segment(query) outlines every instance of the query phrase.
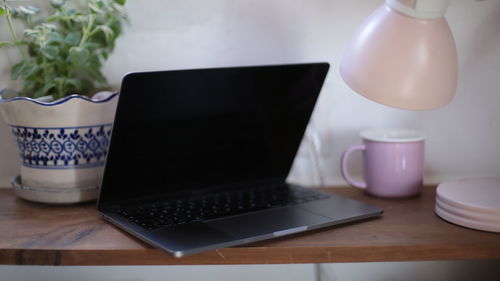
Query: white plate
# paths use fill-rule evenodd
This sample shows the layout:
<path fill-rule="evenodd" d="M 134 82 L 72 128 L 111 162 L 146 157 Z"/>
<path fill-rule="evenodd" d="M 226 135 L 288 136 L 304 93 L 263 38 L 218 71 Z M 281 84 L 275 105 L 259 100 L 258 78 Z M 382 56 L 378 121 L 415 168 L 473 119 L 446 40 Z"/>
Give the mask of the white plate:
<path fill-rule="evenodd" d="M 440 184 L 437 188 L 435 211 L 437 215 L 446 220 L 456 224 L 471 228 L 488 231 L 496 232 L 500 232 L 500 177 L 480 177 L 476 178 L 470 178 L 450 181 Z"/>
<path fill-rule="evenodd" d="M 461 213 L 473 213 L 478 215 L 482 215 L 484 217 L 495 217 L 499 219 L 500 219 L 500 211 L 496 211 L 495 209 L 479 208 L 471 207 L 470 205 L 462 204 L 456 201 L 454 201 L 444 198 L 438 194 L 436 196 L 436 202 L 440 201 L 441 205 L 445 205 L 449 208 Z"/>
<path fill-rule="evenodd" d="M 494 215 L 500 215 L 500 177 L 479 177 L 477 178 L 470 178 L 450 181 L 440 184 L 437 188 L 437 196 L 441 201 L 457 208 L 466 209 L 470 211 Z"/>
<path fill-rule="evenodd" d="M 442 209 L 436 204 L 435 209 L 436 214 L 442 218 L 457 225 L 464 226 L 469 228 L 481 230 L 493 232 L 500 232 L 500 223 L 491 223 L 475 220 L 473 220 L 462 217 L 457 216 L 443 209 Z"/>
<path fill-rule="evenodd" d="M 475 212 L 464 209 L 458 208 L 454 206 L 445 203 L 438 198 L 436 198 L 436 206 L 440 207 L 443 210 L 449 213 L 462 218 L 479 221 L 481 222 L 492 223 L 496 223 L 500 225 L 500 216 L 496 215 L 487 214 L 480 212 Z"/>

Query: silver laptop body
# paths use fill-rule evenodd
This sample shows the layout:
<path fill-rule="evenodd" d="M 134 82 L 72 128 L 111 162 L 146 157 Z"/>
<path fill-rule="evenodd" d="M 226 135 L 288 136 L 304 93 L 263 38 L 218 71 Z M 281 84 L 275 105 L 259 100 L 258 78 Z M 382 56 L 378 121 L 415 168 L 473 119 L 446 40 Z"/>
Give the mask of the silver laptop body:
<path fill-rule="evenodd" d="M 329 67 L 328 63 L 309 63 L 303 64 L 237 67 L 132 73 L 123 78 L 98 205 L 98 209 L 104 218 L 135 236 L 178 257 L 224 247 L 233 246 L 378 216 L 383 213 L 380 208 L 342 197 L 288 183 L 286 179 L 315 105 Z"/>

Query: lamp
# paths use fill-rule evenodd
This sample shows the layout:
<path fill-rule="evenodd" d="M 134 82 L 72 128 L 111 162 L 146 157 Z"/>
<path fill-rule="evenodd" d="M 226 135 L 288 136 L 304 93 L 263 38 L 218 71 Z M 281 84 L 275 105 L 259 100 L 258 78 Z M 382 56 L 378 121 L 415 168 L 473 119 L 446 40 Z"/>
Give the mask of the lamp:
<path fill-rule="evenodd" d="M 434 109 L 448 104 L 454 96 L 457 84 L 458 68 L 456 46 L 448 24 L 443 16 L 450 0 L 386 0 L 385 4 L 381 6 L 370 15 L 357 31 L 348 46 L 342 59 L 340 72 L 342 77 L 348 86 L 358 93 L 376 102 L 398 108 L 414 110 L 423 110 Z"/>
<path fill-rule="evenodd" d="M 455 93 L 457 84 L 457 53 L 455 43 L 447 22 L 443 16 L 450 0 L 385 0 L 385 3 L 369 16 L 355 34 L 342 59 L 340 73 L 347 85 L 360 94 L 379 103 L 403 109 L 421 110 L 434 109 L 445 105 L 451 101 Z M 471 228 L 495 232 L 500 232 L 500 203 L 497 199 L 500 195 L 500 177 L 479 177 L 448 181 L 437 186 L 435 211 L 438 216 L 453 223 Z"/>

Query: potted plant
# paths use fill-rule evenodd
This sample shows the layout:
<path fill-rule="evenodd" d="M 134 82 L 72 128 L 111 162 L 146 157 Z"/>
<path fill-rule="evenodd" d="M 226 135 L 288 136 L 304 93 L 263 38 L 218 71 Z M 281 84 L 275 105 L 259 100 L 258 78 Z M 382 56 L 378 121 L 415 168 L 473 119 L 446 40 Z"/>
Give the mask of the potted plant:
<path fill-rule="evenodd" d="M 114 49 L 115 41 L 122 31 L 122 23 L 128 19 L 124 8 L 125 0 L 90 0 L 67 3 L 63 0 L 50 0 L 51 11 L 47 12 L 32 6 L 10 7 L 7 0 L 0 0 L 0 20 L 5 20 L 6 24 L 2 24 L 2 28 L 7 28 L 10 35 L 10 40 L 0 42 L 1 49 L 14 48 L 19 52 L 20 61 L 11 67 L 11 80 L 22 79 L 23 87 L 18 92 L 6 89 L 0 92 L 0 111 L 5 121 L 11 129 L 16 141 L 21 160 L 20 176 L 13 177 L 13 185 L 18 196 L 33 201 L 49 203 L 72 203 L 92 200 L 96 198 L 106 154 L 117 99 L 116 94 L 101 91 L 107 89 L 106 79 L 101 70 L 104 62 Z M 15 32 L 18 23 L 23 23 L 24 29 L 20 35 Z"/>

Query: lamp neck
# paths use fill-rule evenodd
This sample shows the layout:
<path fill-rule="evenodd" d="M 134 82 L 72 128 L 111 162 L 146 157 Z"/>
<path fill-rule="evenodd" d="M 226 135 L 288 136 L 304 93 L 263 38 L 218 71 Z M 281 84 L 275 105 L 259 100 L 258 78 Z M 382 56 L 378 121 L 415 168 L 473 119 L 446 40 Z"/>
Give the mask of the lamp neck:
<path fill-rule="evenodd" d="M 443 17 L 449 4 L 449 0 L 385 0 L 386 4 L 393 9 L 403 14 L 414 18 L 423 19 L 435 19 Z"/>

